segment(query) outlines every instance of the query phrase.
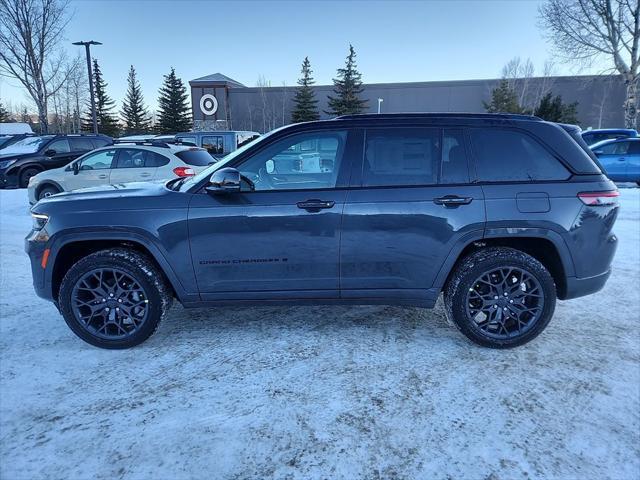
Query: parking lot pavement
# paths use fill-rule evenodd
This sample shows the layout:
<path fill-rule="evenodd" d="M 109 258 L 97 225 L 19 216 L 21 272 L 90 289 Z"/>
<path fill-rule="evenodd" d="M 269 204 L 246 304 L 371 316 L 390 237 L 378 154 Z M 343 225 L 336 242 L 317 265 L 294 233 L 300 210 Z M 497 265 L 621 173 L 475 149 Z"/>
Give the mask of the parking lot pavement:
<path fill-rule="evenodd" d="M 139 348 L 123 351 L 102 351 L 79 341 L 67 328 L 54 306 L 34 296 L 23 239 L 30 227 L 25 191 L 0 191 L 0 479 L 79 478 L 342 478 L 347 477 L 386 478 L 599 478 L 628 479 L 640 477 L 640 188 L 621 188 L 622 209 L 615 230 L 621 240 L 613 274 L 604 290 L 593 296 L 559 303 L 552 323 L 538 340 L 509 352 L 478 348 L 445 323 L 443 311 L 371 306 L 363 307 L 230 308 L 188 311 L 177 305 L 157 334 Z"/>

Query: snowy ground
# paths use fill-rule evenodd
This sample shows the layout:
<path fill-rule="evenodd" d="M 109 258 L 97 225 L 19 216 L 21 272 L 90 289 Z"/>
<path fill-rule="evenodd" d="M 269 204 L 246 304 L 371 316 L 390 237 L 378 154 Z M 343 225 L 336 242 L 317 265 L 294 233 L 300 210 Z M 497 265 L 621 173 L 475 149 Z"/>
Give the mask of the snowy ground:
<path fill-rule="evenodd" d="M 470 478 L 639 479 L 640 473 L 640 188 L 622 189 L 622 208 L 616 230 L 621 240 L 613 274 L 604 291 L 590 297 L 560 303 L 548 329 L 531 344 L 508 352 L 477 348 L 445 322 L 441 308 L 432 311 L 386 307 L 242 308 L 188 311 L 177 305 L 159 332 L 139 348 L 125 351 L 101 351 L 80 341 L 71 333 L 53 306 L 35 296 L 22 240 L 30 227 L 25 191 L 0 191 L 0 479 L 225 478 Z"/>

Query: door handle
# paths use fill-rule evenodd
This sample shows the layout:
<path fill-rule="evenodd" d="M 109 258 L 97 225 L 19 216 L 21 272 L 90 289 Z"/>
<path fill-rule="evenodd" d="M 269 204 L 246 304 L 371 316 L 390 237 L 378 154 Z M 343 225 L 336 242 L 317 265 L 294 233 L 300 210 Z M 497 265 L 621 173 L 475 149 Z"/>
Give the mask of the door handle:
<path fill-rule="evenodd" d="M 141 173 L 141 177 L 148 177 L 152 175 L 149 173 Z"/>
<path fill-rule="evenodd" d="M 327 209 L 331 208 L 335 205 L 335 201 L 325 201 L 314 199 L 296 203 L 298 208 L 303 209 L 310 211 L 318 211 L 322 209 Z"/>
<path fill-rule="evenodd" d="M 461 205 L 466 205 L 471 203 L 473 199 L 472 197 L 461 197 L 454 195 L 449 195 L 442 197 L 434 199 L 433 202 L 438 205 L 442 205 L 448 208 L 455 208 Z"/>
<path fill-rule="evenodd" d="M 625 161 L 626 159 L 625 157 L 622 157 L 618 158 L 618 161 Z"/>
<path fill-rule="evenodd" d="M 100 179 L 106 179 L 107 177 L 107 175 L 103 174 L 102 174 L 97 177 Z"/>

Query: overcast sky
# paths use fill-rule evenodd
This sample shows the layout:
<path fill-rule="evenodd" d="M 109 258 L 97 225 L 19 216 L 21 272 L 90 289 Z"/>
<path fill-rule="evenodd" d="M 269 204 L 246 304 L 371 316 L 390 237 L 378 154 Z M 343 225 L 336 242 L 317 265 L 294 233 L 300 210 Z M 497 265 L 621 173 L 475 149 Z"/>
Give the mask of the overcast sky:
<path fill-rule="evenodd" d="M 533 0 L 366 1 L 328 1 L 318 2 L 288 1 L 237 1 L 233 2 L 207 1 L 74 0 L 71 4 L 73 15 L 63 43 L 72 56 L 82 48 L 71 46 L 69 42 L 94 39 L 104 43 L 94 48 L 91 53 L 99 60 L 111 96 L 120 104 L 126 90 L 126 77 L 130 64 L 135 66 L 148 105 L 154 109 L 162 77 L 173 66 L 184 81 L 218 72 L 253 87 L 261 74 L 273 85 L 295 85 L 303 58 L 309 55 L 317 84 L 330 84 L 337 67 L 342 66 L 350 43 L 356 48 L 358 65 L 365 83 L 496 78 L 507 61 L 516 56 L 531 59 L 540 71 L 551 50 L 538 26 L 537 9 L 541 2 Z M 0 99 L 15 104 L 28 103 L 26 95 L 15 79 L 1 78 L 0 83 Z M 572 74 L 576 71 L 568 65 L 557 64 L 557 74 Z"/>

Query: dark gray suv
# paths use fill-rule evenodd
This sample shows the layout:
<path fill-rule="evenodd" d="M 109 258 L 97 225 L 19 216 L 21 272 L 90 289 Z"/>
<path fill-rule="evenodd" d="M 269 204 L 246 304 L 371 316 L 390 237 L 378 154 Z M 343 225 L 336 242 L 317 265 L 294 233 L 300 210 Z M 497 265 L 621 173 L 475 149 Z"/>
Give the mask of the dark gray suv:
<path fill-rule="evenodd" d="M 34 227 L 25 241 L 37 294 L 56 303 L 70 328 L 83 340 L 103 348 L 127 348 L 141 343 L 155 331 L 175 297 L 184 307 L 271 304 L 387 304 L 432 307 L 442 291 L 448 317 L 475 343 L 501 349 L 524 344 L 538 335 L 551 320 L 556 301 L 594 293 L 606 283 L 618 241 L 612 231 L 618 210 L 616 187 L 602 172 L 575 128 L 546 122 L 531 116 L 474 114 L 392 114 L 350 116 L 283 127 L 251 142 L 195 177 L 170 180 L 164 184 L 121 184 L 55 195 L 33 206 Z"/>

